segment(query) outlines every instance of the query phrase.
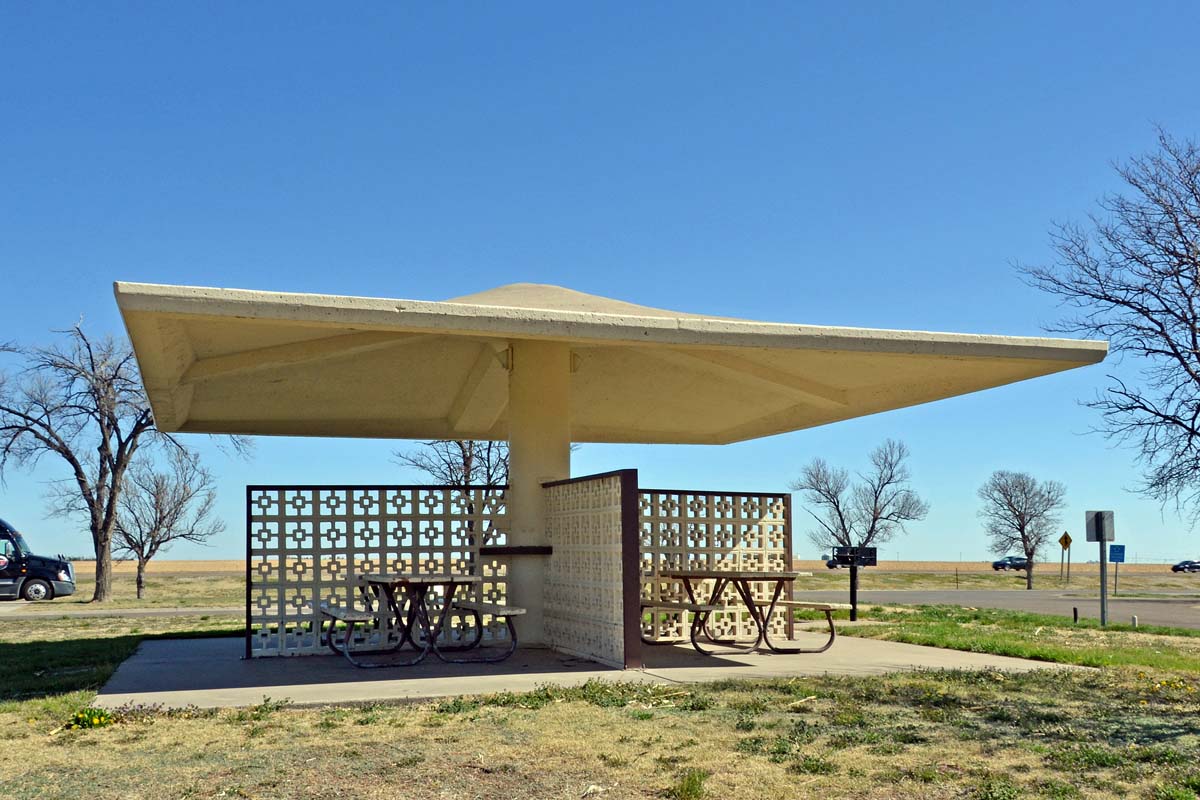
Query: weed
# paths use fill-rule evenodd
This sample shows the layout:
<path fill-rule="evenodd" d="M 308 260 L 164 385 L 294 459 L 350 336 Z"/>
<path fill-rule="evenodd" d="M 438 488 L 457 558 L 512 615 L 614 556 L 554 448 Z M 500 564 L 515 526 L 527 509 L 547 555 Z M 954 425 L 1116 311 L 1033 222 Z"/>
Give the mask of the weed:
<path fill-rule="evenodd" d="M 663 791 L 662 796 L 671 800 L 699 800 L 706 795 L 705 783 L 710 775 L 708 771 L 692 768 L 685 771 L 677 782 Z"/>
<path fill-rule="evenodd" d="M 820 774 L 824 775 L 831 774 L 837 771 L 836 765 L 824 758 L 814 755 L 806 755 L 801 758 L 793 762 L 787 769 L 791 772 L 802 774 Z"/>
<path fill-rule="evenodd" d="M 836 749 L 842 749 L 864 745 L 870 745 L 877 744 L 883 740 L 883 734 L 873 729 L 850 729 L 837 732 L 829 738 L 829 746 Z"/>
<path fill-rule="evenodd" d="M 746 732 L 754 730 L 756 723 L 754 717 L 751 715 L 743 712 L 739 714 L 734 725 L 736 730 Z"/>
<path fill-rule="evenodd" d="M 1169 766 L 1176 766 L 1184 764 L 1189 760 L 1184 754 L 1173 748 L 1165 745 L 1153 745 L 1144 747 L 1132 746 L 1125 751 L 1126 756 L 1133 762 Z"/>
<path fill-rule="evenodd" d="M 290 699 L 274 700 L 265 695 L 261 703 L 238 710 L 231 715 L 230 721 L 235 723 L 248 722 L 259 722 L 265 720 L 275 713 L 287 707 L 291 703 Z"/>
<path fill-rule="evenodd" d="M 479 709 L 480 705 L 478 701 L 469 699 L 462 697 L 455 697 L 439 702 L 435 707 L 436 712 L 442 714 L 457 714 L 470 712 Z"/>
<path fill-rule="evenodd" d="M 117 720 L 112 713 L 105 709 L 89 707 L 75 712 L 64 727 L 68 729 L 77 729 L 106 727 L 114 724 Z"/>
<path fill-rule="evenodd" d="M 636 709 L 630 712 L 630 714 L 633 719 L 641 721 L 646 721 L 654 718 L 654 713 L 648 710 Z"/>
<path fill-rule="evenodd" d="M 628 759 L 617 755 L 613 755 L 605 753 L 599 753 L 598 758 L 602 764 L 609 767 L 618 768 L 626 766 L 630 763 Z"/>
<path fill-rule="evenodd" d="M 1053 779 L 1046 779 L 1038 782 L 1036 786 L 1039 796 L 1051 800 L 1076 800 L 1082 797 L 1081 791 L 1073 785 L 1065 782 Z"/>
<path fill-rule="evenodd" d="M 806 720 L 797 720 L 793 722 L 790 734 L 790 738 L 797 743 L 810 743 L 816 739 L 820 727 Z"/>
<path fill-rule="evenodd" d="M 833 725 L 844 727 L 866 727 L 867 723 L 865 716 L 860 710 L 854 709 L 840 708 L 835 711 L 831 719 Z"/>
<path fill-rule="evenodd" d="M 767 748 L 767 752 L 770 760 L 777 763 L 783 761 L 786 757 L 791 755 L 793 748 L 793 744 L 791 740 L 783 737 L 776 737 Z"/>
<path fill-rule="evenodd" d="M 1117 767 L 1124 763 L 1125 759 L 1123 754 L 1105 746 L 1083 744 L 1074 746 L 1066 745 L 1061 745 L 1051 750 L 1046 756 L 1046 760 L 1058 769 L 1069 772 Z"/>
<path fill-rule="evenodd" d="M 746 754 L 759 754 L 764 751 L 766 743 L 766 738 L 759 736 L 753 737 L 745 737 L 738 740 L 735 745 L 735 751 Z"/>
<path fill-rule="evenodd" d="M 1019 786 L 1006 776 L 987 776 L 979 781 L 974 789 L 973 797 L 977 800 L 1017 800 L 1022 795 Z"/>

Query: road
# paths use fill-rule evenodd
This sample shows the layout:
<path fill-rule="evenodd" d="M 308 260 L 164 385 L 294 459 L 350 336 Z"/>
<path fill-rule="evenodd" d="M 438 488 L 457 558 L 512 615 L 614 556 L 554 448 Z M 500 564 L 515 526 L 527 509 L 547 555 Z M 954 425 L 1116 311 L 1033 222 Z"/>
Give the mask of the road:
<path fill-rule="evenodd" d="M 1071 617 L 1073 607 L 1078 607 L 1081 618 L 1099 619 L 1099 599 L 1074 595 L 1058 590 L 864 590 L 859 593 L 860 608 L 871 605 L 954 605 L 963 607 L 1008 609 Z M 1140 625 L 1160 625 L 1200 629 L 1200 599 L 1193 597 L 1177 597 L 1163 595 L 1153 598 L 1109 598 L 1109 618 L 1111 622 L 1129 623 L 1136 614 Z M 795 591 L 796 600 L 848 603 L 848 590 Z"/>

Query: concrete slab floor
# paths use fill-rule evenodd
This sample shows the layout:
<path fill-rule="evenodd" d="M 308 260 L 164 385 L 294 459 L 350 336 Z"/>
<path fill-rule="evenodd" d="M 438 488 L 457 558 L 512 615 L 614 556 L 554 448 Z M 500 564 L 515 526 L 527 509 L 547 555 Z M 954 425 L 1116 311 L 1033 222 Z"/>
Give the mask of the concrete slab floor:
<path fill-rule="evenodd" d="M 110 708 L 131 702 L 167 706 L 231 707 L 257 704 L 267 697 L 307 705 L 417 700 L 456 695 L 530 691 L 544 685 L 579 685 L 590 679 L 675 683 L 817 675 L 867 675 L 909 670 L 984 669 L 1011 671 L 1065 667 L 1020 659 L 842 636 L 826 653 L 787 655 L 767 654 L 701 656 L 688 646 L 645 647 L 645 669 L 622 671 L 541 648 L 523 648 L 504 663 L 467 665 L 445 664 L 433 657 L 414 667 L 373 670 L 358 670 L 336 655 L 243 660 L 244 642 L 241 638 L 158 640 L 143 642 L 134 655 L 121 665 L 99 694 L 96 704 Z M 825 637 L 798 632 L 797 645 L 818 645 Z"/>

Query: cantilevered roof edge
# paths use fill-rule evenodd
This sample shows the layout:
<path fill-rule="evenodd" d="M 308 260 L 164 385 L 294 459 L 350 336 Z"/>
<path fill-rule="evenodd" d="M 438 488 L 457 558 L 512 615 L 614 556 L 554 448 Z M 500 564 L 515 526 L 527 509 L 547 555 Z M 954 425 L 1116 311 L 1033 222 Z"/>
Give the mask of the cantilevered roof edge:
<path fill-rule="evenodd" d="M 348 328 L 519 339 L 551 339 L 581 343 L 596 342 L 682 346 L 889 352 L 958 357 L 1022 358 L 1061 361 L 1082 365 L 1103 361 L 1109 346 L 1101 341 L 804 325 L 694 317 L 657 317 L 459 303 L 116 282 L 113 290 L 122 313 L 238 319 Z"/>

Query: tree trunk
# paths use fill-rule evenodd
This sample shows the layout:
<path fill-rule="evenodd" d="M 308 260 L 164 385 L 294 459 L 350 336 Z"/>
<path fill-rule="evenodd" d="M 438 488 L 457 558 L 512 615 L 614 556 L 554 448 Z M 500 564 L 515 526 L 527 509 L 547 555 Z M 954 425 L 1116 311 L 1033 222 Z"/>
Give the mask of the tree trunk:
<path fill-rule="evenodd" d="M 94 536 L 95 554 L 95 587 L 92 602 L 106 602 L 111 600 L 111 579 L 112 575 L 111 552 L 111 536 Z"/>
<path fill-rule="evenodd" d="M 1026 572 L 1026 590 L 1033 590 L 1033 581 L 1034 563 L 1032 558 L 1028 558 Z"/>
<path fill-rule="evenodd" d="M 139 558 L 137 562 L 136 587 L 136 597 L 140 600 L 144 598 L 145 580 L 145 571 L 147 560 Z"/>

